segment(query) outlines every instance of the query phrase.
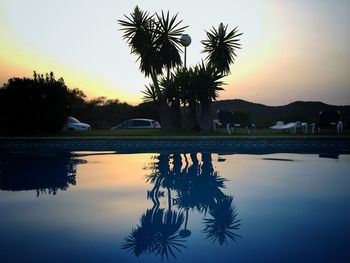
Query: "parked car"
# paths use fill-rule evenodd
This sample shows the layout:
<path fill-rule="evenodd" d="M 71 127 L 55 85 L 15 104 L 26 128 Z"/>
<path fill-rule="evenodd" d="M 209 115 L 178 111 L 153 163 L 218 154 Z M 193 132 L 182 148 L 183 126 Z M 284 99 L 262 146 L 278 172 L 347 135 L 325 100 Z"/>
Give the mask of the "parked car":
<path fill-rule="evenodd" d="M 161 128 L 160 124 L 156 121 L 151 119 L 131 119 L 111 128 L 111 130 L 124 129 L 157 129 Z"/>
<path fill-rule="evenodd" d="M 91 130 L 91 126 L 89 124 L 83 123 L 78 120 L 75 118 L 71 116 L 69 116 L 66 121 L 63 127 L 63 131 L 87 131 Z"/>

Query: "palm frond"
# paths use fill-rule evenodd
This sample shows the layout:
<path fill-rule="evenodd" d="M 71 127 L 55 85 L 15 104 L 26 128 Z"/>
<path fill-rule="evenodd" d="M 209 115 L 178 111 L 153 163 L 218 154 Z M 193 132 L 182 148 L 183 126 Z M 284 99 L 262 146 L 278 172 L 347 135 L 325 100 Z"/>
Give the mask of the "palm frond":
<path fill-rule="evenodd" d="M 144 97 L 143 95 L 142 99 L 145 102 L 156 102 L 158 101 L 158 97 L 156 91 L 156 90 L 153 84 L 149 84 L 148 86 L 145 85 L 146 90 L 140 92 L 143 93 Z"/>
<path fill-rule="evenodd" d="M 237 27 L 227 33 L 227 24 L 225 27 L 222 22 L 217 29 L 213 27 L 210 31 L 206 31 L 207 39 L 200 42 L 204 45 L 203 53 L 207 53 L 206 59 L 209 63 L 213 65 L 220 71 L 224 73 L 230 73 L 230 64 L 233 64 L 237 55 L 235 50 L 241 48 L 240 40 L 238 37 L 244 33 L 238 33 Z"/>
<path fill-rule="evenodd" d="M 226 75 L 220 71 L 215 67 L 211 64 L 205 65 L 203 61 L 195 67 L 194 72 L 194 85 L 198 88 L 196 89 L 198 98 L 201 103 L 205 103 L 209 101 L 215 100 L 219 95 L 219 91 L 224 90 L 222 86 L 225 84 L 221 79 Z"/>
<path fill-rule="evenodd" d="M 157 27 L 154 29 L 158 37 L 157 39 L 157 43 L 159 47 L 160 56 L 162 57 L 162 61 L 165 66 L 169 69 L 178 65 L 182 64 L 181 58 L 180 56 L 181 48 L 180 38 L 187 26 L 180 26 L 183 20 L 177 21 L 177 14 L 170 18 L 169 12 L 165 13 L 162 11 L 161 15 L 156 14 L 157 18 Z"/>

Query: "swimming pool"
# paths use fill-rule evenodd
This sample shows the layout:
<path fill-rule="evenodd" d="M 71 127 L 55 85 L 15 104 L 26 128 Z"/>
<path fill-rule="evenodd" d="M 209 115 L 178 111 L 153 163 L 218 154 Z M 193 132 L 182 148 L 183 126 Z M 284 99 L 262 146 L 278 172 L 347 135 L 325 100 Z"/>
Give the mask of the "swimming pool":
<path fill-rule="evenodd" d="M 284 153 L 262 154 L 234 154 L 212 153 L 208 151 L 196 152 L 164 152 L 156 153 L 118 154 L 114 152 L 20 153 L 0 156 L 0 254 L 1 262 L 223 262 L 350 262 L 350 223 L 350 154 L 304 154 Z"/>

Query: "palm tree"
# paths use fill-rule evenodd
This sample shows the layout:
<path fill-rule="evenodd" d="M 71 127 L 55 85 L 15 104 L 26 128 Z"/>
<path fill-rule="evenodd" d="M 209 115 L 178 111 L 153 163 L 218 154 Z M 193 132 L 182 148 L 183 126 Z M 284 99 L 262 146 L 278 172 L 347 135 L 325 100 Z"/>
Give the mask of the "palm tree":
<path fill-rule="evenodd" d="M 230 64 L 234 63 L 234 61 L 236 54 L 236 49 L 240 49 L 240 45 L 238 37 L 244 33 L 238 33 L 237 27 L 231 31 L 227 33 L 227 25 L 225 26 L 221 22 L 217 30 L 214 26 L 210 32 L 206 31 L 207 39 L 200 42 L 205 46 L 203 52 L 207 54 L 206 60 L 215 67 L 221 72 L 226 74 L 230 72 Z"/>
<path fill-rule="evenodd" d="M 162 89 L 166 98 L 169 107 L 170 113 L 170 117 L 174 128 L 180 128 L 181 124 L 180 113 L 180 93 L 179 89 L 174 80 L 174 76 L 172 73 L 169 78 L 161 77 L 159 81 Z"/>
<path fill-rule="evenodd" d="M 153 84 L 152 84 L 147 85 L 149 86 L 145 85 L 145 89 L 144 91 L 140 91 L 144 94 L 143 98 L 142 98 L 145 103 L 156 102 L 157 100 L 157 94 L 155 88 Z"/>
<path fill-rule="evenodd" d="M 159 55 L 166 70 L 166 78 L 161 79 L 162 86 L 164 90 L 165 96 L 169 106 L 171 124 L 173 128 L 180 128 L 180 104 L 176 89 L 173 80 L 170 75 L 171 68 L 182 65 L 181 55 L 180 57 L 181 47 L 180 38 L 184 30 L 188 26 L 180 27 L 181 21 L 177 22 L 177 15 L 170 18 L 169 12 L 165 15 L 163 11 L 160 17 L 157 13 L 157 23 L 156 32 L 158 36 L 157 43 L 159 46 Z"/>
<path fill-rule="evenodd" d="M 181 47 L 180 38 L 184 30 L 187 26 L 183 27 L 179 27 L 182 21 L 176 22 L 177 14 L 171 18 L 169 16 L 169 12 L 165 15 L 163 11 L 160 17 L 157 13 L 156 15 L 158 20 L 157 25 L 156 32 L 158 36 L 157 43 L 159 46 L 159 54 L 162 61 L 163 66 L 165 66 L 167 71 L 167 79 L 171 78 L 170 77 L 170 69 L 177 66 L 182 65 L 182 62 L 179 51 L 180 53 Z"/>
<path fill-rule="evenodd" d="M 189 122 L 186 126 L 193 128 L 198 126 L 197 113 L 197 104 L 198 99 L 197 94 L 197 87 L 194 82 L 195 76 L 195 71 L 191 68 L 178 67 L 173 75 L 174 79 L 174 85 L 178 88 L 178 92 L 179 96 L 184 108 L 188 105 L 189 113 Z"/>
<path fill-rule="evenodd" d="M 170 114 L 165 95 L 159 84 L 158 76 L 163 74 L 163 69 L 166 68 L 168 77 L 170 74 L 170 69 L 174 66 L 181 64 L 180 49 L 180 37 L 186 27 L 178 27 L 182 21 L 176 22 L 177 15 L 170 18 L 169 11 L 166 16 L 162 11 L 161 17 L 157 14 L 152 16 L 148 13 L 141 10 L 136 6 L 133 13 L 129 16 L 125 16 L 126 20 L 118 20 L 124 33 L 123 37 L 129 45 L 131 49 L 131 53 L 137 56 L 137 59 L 140 63 L 140 70 L 146 77 L 150 76 L 152 80 L 159 105 L 159 116 L 163 129 L 172 129 Z"/>
<path fill-rule="evenodd" d="M 136 6 L 133 13 L 130 14 L 131 17 L 125 16 L 126 20 L 117 20 L 123 28 L 121 29 L 124 33 L 123 37 L 131 48 L 131 53 L 137 56 L 137 61 L 140 61 L 140 68 L 141 72 L 145 74 L 146 77 L 151 75 L 152 79 L 154 74 L 156 76 L 162 72 L 162 66 L 158 50 L 155 42 L 157 38 L 155 31 L 156 24 L 155 23 L 152 16 L 150 16 L 148 12 L 145 12 L 141 10 Z"/>
<path fill-rule="evenodd" d="M 201 128 L 205 131 L 210 131 L 211 127 L 210 112 L 211 102 L 218 97 L 218 91 L 223 90 L 222 86 L 225 84 L 221 80 L 225 75 L 219 71 L 213 66 L 211 64 L 207 65 L 203 62 L 193 68 L 185 69 L 187 68 L 177 68 L 173 75 L 174 79 L 174 83 L 177 88 L 181 99 L 185 106 L 188 102 L 190 114 L 190 125 L 192 129 L 198 126 L 197 115 L 197 106 L 199 100 L 201 109 Z"/>
<path fill-rule="evenodd" d="M 240 49 L 239 36 L 243 34 L 238 32 L 237 27 L 227 33 L 227 27 L 222 24 L 221 22 L 217 30 L 214 26 L 210 32 L 206 31 L 207 39 L 200 42 L 204 45 L 203 53 L 207 53 L 206 59 L 208 63 L 205 67 L 203 62 L 199 69 L 203 73 L 209 77 L 209 81 L 206 86 L 201 86 L 201 94 L 200 98 L 201 106 L 201 127 L 204 131 L 208 131 L 212 130 L 210 114 L 210 108 L 212 100 L 215 100 L 218 96 L 218 92 L 223 84 L 220 79 L 230 72 L 230 64 L 234 63 L 234 61 L 236 54 L 236 49 Z M 205 80 L 206 77 L 202 76 Z"/>
<path fill-rule="evenodd" d="M 194 72 L 194 84 L 192 84 L 196 86 L 197 97 L 200 103 L 201 109 L 200 125 L 202 130 L 207 132 L 212 130 L 212 126 L 210 113 L 211 109 L 212 101 L 215 100 L 218 96 L 219 91 L 223 90 L 222 85 L 223 87 L 224 83 L 222 79 L 225 75 L 219 71 L 214 67 L 211 64 L 205 65 L 202 60 L 202 63 L 195 67 Z"/>

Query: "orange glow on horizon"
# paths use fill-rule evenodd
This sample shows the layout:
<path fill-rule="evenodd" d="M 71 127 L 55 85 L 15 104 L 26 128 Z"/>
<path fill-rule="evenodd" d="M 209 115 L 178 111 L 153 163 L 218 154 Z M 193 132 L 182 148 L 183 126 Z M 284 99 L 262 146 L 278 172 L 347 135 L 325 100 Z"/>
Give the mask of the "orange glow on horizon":
<path fill-rule="evenodd" d="M 1 59 L 0 64 L 0 85 L 5 84 L 11 78 L 17 77 L 21 78 L 26 77 L 31 78 L 33 75 L 33 70 L 40 74 L 48 73 L 52 71 L 57 79 L 63 77 L 68 88 L 78 88 L 86 94 L 88 99 L 103 96 L 112 99 L 118 99 L 122 102 L 136 103 L 135 94 L 131 94 L 126 90 L 119 89 L 110 81 L 102 79 L 94 74 L 83 71 L 63 61 L 38 52 L 34 50 L 30 50 L 23 44 L 19 45 L 14 42 L 4 42 L 0 43 L 0 55 Z M 140 91 L 139 95 L 140 99 L 142 95 Z"/>
<path fill-rule="evenodd" d="M 347 46 L 349 39 L 348 29 L 349 19 L 348 12 L 350 4 L 345 0 L 335 4 L 327 0 L 313 1 L 250 1 L 236 0 L 223 3 L 207 2 L 202 4 L 201 13 L 205 21 L 189 10 L 196 9 L 196 3 L 181 4 L 173 2 L 160 2 L 144 3 L 143 9 L 152 12 L 157 12 L 162 9 L 177 13 L 184 24 L 189 26 L 187 33 L 191 34 L 192 42 L 187 51 L 187 66 L 195 66 L 205 57 L 201 40 L 205 39 L 205 31 L 222 22 L 232 29 L 236 26 L 244 34 L 240 37 L 242 49 L 238 50 L 235 64 L 231 68 L 231 75 L 225 78 L 226 85 L 218 100 L 237 98 L 269 105 L 279 105 L 297 100 L 314 100 L 336 105 L 348 105 L 350 93 L 349 64 L 350 52 Z M 105 97 L 136 105 L 142 102 L 142 92 L 152 80 L 139 71 L 139 62 L 135 56 L 130 54 L 130 49 L 123 39 L 123 34 L 120 27 L 116 21 L 133 10 L 135 4 L 129 1 L 119 2 L 108 1 L 102 5 L 97 1 L 85 2 L 78 0 L 72 4 L 69 0 L 60 2 L 39 0 L 35 1 L 5 0 L 0 3 L 0 86 L 12 77 L 32 77 L 33 71 L 43 74 L 52 71 L 57 78 L 63 77 L 68 87 L 81 89 L 87 96 L 87 100 L 97 97 Z M 238 6 L 241 11 L 232 16 L 232 10 Z M 319 34 L 319 28 L 331 34 Z M 83 13 L 79 12 L 82 2 L 85 8 Z M 80 18 L 76 19 L 76 13 L 80 13 Z"/>

